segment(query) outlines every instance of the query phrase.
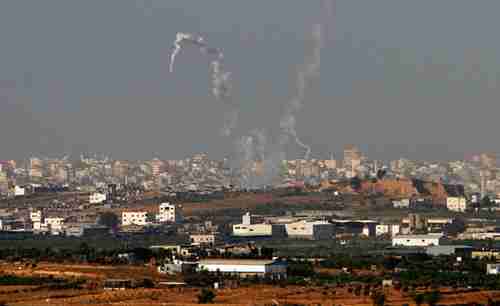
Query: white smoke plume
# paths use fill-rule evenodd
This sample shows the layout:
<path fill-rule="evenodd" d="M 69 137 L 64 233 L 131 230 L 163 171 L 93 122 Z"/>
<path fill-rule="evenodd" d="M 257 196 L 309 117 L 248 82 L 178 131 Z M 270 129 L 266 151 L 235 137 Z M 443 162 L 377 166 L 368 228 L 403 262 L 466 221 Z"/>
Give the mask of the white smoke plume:
<path fill-rule="evenodd" d="M 309 80 L 318 75 L 320 71 L 321 48 L 323 44 L 322 33 L 322 28 L 320 24 L 317 24 L 313 26 L 312 37 L 313 51 L 311 56 L 306 57 L 305 63 L 298 72 L 297 79 L 297 94 L 292 98 L 288 104 L 284 114 L 280 121 L 280 126 L 283 132 L 281 143 L 285 145 L 288 141 L 290 135 L 299 146 L 305 149 L 304 159 L 308 159 L 311 152 L 311 148 L 300 140 L 296 131 L 296 113 L 302 109 L 304 103 L 306 86 Z"/>
<path fill-rule="evenodd" d="M 236 127 L 238 119 L 238 113 L 237 108 L 233 104 L 231 98 L 232 83 L 231 80 L 231 73 L 224 71 L 222 61 L 224 57 L 223 53 L 220 49 L 211 47 L 206 43 L 204 38 L 191 33 L 185 33 L 179 32 L 176 36 L 170 62 L 170 72 L 174 71 L 175 60 L 184 45 L 191 45 L 197 47 L 203 55 L 214 57 L 211 61 L 212 79 L 212 94 L 217 100 L 223 102 L 228 107 L 224 114 L 224 126 L 222 132 L 223 136 L 229 136 L 232 134 L 232 130 Z"/>
<path fill-rule="evenodd" d="M 270 142 L 264 129 L 254 129 L 247 135 L 240 137 L 236 143 L 236 159 L 233 168 L 236 172 L 234 173 L 239 179 L 240 188 L 245 189 L 253 189 L 271 186 L 274 180 L 279 176 L 281 168 L 280 166 L 285 157 L 281 145 Z"/>
<path fill-rule="evenodd" d="M 240 188 L 244 189 L 248 189 L 252 187 L 253 183 L 252 182 L 253 172 L 252 170 L 255 159 L 254 144 L 254 140 L 253 136 L 242 136 L 236 143 L 237 158 L 236 163 L 237 163 L 235 168 L 240 172 L 235 174 L 239 177 Z"/>
<path fill-rule="evenodd" d="M 222 102 L 228 107 L 224 114 L 224 126 L 222 132 L 222 136 L 230 136 L 237 124 L 238 118 L 238 112 L 236 106 L 233 104 L 231 99 L 232 95 L 232 90 L 231 73 L 223 70 L 222 64 L 220 60 L 223 57 L 218 57 L 218 59 L 212 61 L 211 65 L 212 69 L 212 92 L 214 96 L 217 100 Z"/>

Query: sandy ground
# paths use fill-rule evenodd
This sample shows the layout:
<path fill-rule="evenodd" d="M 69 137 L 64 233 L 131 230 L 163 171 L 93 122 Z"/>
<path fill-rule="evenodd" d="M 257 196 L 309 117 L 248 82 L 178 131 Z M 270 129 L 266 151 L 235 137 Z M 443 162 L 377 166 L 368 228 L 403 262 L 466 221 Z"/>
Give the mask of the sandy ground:
<path fill-rule="evenodd" d="M 23 305 L 27 306 L 46 305 L 116 305 L 133 306 L 180 305 L 197 305 L 197 296 L 199 289 L 186 289 L 135 289 L 120 291 L 79 291 L 69 290 L 62 292 L 40 292 L 32 293 L 0 295 L 1 299 L 11 305 Z M 225 289 L 218 290 L 214 305 L 272 305 L 274 301 L 282 305 L 286 303 L 294 304 L 331 306 L 336 305 L 373 305 L 370 297 L 355 297 L 345 292 L 336 291 L 335 296 L 332 290 L 326 290 L 322 288 L 312 288 L 298 287 L 280 288 L 268 286 L 254 286 L 249 288 Z M 444 295 L 439 304 L 450 305 L 456 303 L 476 302 L 485 303 L 489 297 L 500 299 L 500 292 L 489 292 L 482 292 Z M 386 305 L 401 305 L 405 303 L 414 305 L 410 298 L 401 295 L 396 292 L 386 292 L 389 298 Z"/>
<path fill-rule="evenodd" d="M 0 286 L 0 301 L 12 305 L 27 306 L 50 305 L 93 305 L 97 306 L 106 305 L 140 306 L 179 305 L 198 305 L 197 299 L 200 289 L 192 288 L 137 289 L 110 291 L 104 291 L 100 285 L 98 289 L 64 290 L 55 290 L 39 289 L 35 286 Z M 230 289 L 221 289 L 216 291 L 215 305 L 248 305 L 257 306 L 272 305 L 277 302 L 281 305 L 287 303 L 294 304 L 332 306 L 337 305 L 372 305 L 372 300 L 368 297 L 363 296 L 357 297 L 347 291 L 347 288 L 310 287 L 292 286 L 284 287 L 265 285 L 257 285 Z M 67 278 L 84 278 L 94 283 L 98 283 L 107 278 L 131 278 L 138 279 L 149 277 L 159 281 L 163 279 L 150 267 L 75 265 L 64 265 L 41 263 L 34 269 L 27 269 L 19 265 L 0 263 L 0 268 L 3 273 L 9 273 L 25 275 L 51 275 Z M 459 303 L 476 302 L 485 304 L 490 296 L 493 300 L 500 300 L 500 291 L 462 292 L 455 292 L 442 288 L 443 294 L 439 304 L 448 305 Z M 414 304 L 408 294 L 392 289 L 386 289 L 385 292 L 388 299 L 386 305 Z"/>

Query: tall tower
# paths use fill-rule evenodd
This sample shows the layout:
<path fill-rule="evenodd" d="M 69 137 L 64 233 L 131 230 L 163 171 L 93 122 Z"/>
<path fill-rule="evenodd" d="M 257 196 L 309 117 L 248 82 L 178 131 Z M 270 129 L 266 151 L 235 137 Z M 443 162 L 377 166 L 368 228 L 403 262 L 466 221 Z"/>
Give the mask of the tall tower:
<path fill-rule="evenodd" d="M 356 146 L 352 145 L 346 145 L 344 149 L 344 158 L 343 165 L 347 172 L 347 177 L 352 177 L 356 176 L 360 165 L 361 165 L 361 154 L 359 150 Z"/>
<path fill-rule="evenodd" d="M 488 183 L 496 179 L 496 169 L 497 167 L 496 154 L 492 153 L 483 153 L 479 155 L 480 171 L 480 177 L 481 197 L 485 197 L 489 190 L 488 189 Z"/>

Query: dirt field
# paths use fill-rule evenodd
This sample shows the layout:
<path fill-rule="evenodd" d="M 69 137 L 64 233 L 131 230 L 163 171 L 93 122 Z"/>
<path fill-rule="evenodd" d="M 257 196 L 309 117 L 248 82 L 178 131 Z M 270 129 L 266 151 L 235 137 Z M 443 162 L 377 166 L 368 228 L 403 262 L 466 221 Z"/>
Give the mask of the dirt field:
<path fill-rule="evenodd" d="M 47 305 L 93 305 L 97 306 L 106 305 L 142 306 L 177 305 L 197 305 L 197 299 L 200 289 L 192 288 L 132 289 L 117 291 L 104 291 L 100 285 L 95 289 L 83 289 L 53 290 L 41 289 L 34 286 L 0 286 L 0 300 L 8 305 L 30 306 Z M 271 305 L 276 302 L 282 305 L 286 303 L 310 305 L 373 305 L 370 297 L 357 297 L 347 291 L 347 288 L 310 287 L 291 286 L 283 287 L 266 285 L 250 286 L 231 289 L 221 289 L 216 291 L 215 305 L 247 305 L 258 306 Z M 150 267 L 73 265 L 61 265 L 41 263 L 34 269 L 4 263 L 0 264 L 0 268 L 3 273 L 22 275 L 52 275 L 65 278 L 83 278 L 91 282 L 101 283 L 105 278 L 128 278 L 139 279 L 148 277 L 158 281 L 166 280 L 159 275 Z M 453 292 L 442 288 L 442 298 L 438 304 L 450 305 L 457 303 L 477 302 L 485 304 L 489 298 L 500 300 L 500 291 L 464 292 Z M 388 299 L 386 305 L 414 304 L 409 295 L 393 289 L 386 289 L 385 293 Z"/>
<path fill-rule="evenodd" d="M 61 291 L 7 294 L 0 295 L 0 299 L 10 305 L 36 306 L 41 305 L 108 305 L 139 306 L 172 305 L 198 305 L 196 297 L 200 290 L 184 288 L 185 289 L 135 289 L 119 291 L 87 290 L 71 290 Z M 336 291 L 335 296 L 332 289 L 296 287 L 279 288 L 268 286 L 254 286 L 249 288 L 223 289 L 216 291 L 215 305 L 270 305 L 274 303 L 285 304 L 285 303 L 311 305 L 373 305 L 370 297 L 355 297 L 345 292 Z M 444 294 L 439 303 L 447 305 L 458 303 L 475 302 L 486 303 L 489 297 L 500 299 L 500 292 L 484 292 L 476 293 Z M 406 303 L 414 305 L 411 299 L 394 291 L 386 291 L 388 298 L 387 305 L 401 305 Z"/>

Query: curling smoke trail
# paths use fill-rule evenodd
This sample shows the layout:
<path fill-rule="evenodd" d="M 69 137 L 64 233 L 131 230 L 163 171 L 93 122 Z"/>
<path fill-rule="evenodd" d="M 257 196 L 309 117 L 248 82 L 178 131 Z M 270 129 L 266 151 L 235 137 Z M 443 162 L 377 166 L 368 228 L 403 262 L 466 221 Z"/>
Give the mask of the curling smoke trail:
<path fill-rule="evenodd" d="M 224 112 L 224 126 L 222 132 L 223 136 L 230 136 L 237 123 L 238 117 L 238 112 L 231 99 L 231 91 L 232 87 L 231 80 L 231 73 L 224 71 L 222 61 L 224 56 L 221 50 L 217 48 L 213 48 L 208 46 L 203 37 L 188 33 L 179 32 L 176 36 L 170 62 L 170 72 L 174 71 L 175 60 L 184 45 L 192 45 L 198 48 L 203 55 L 213 57 L 210 65 L 212 72 L 212 93 L 217 100 L 222 102 L 230 108 Z"/>
<path fill-rule="evenodd" d="M 171 73 L 173 73 L 175 60 L 182 48 L 182 44 L 185 43 L 189 43 L 193 44 L 197 46 L 201 49 L 206 47 L 203 37 L 197 37 L 193 34 L 189 33 L 184 33 L 180 32 L 176 34 L 176 39 L 174 43 L 174 48 L 171 55 L 170 61 L 170 65 L 169 69 Z"/>
<path fill-rule="evenodd" d="M 297 79 L 297 95 L 291 99 L 283 116 L 280 122 L 280 126 L 283 132 L 281 143 L 285 145 L 288 141 L 290 135 L 299 146 L 305 149 L 304 159 L 308 159 L 311 152 L 311 148 L 300 140 L 297 134 L 295 126 L 296 126 L 296 113 L 302 109 L 304 103 L 306 86 L 308 81 L 319 74 L 321 54 L 321 48 L 323 44 L 322 37 L 322 28 L 320 24 L 315 24 L 312 33 L 313 49 L 311 57 L 306 57 L 306 61 L 302 67 L 298 72 Z"/>

